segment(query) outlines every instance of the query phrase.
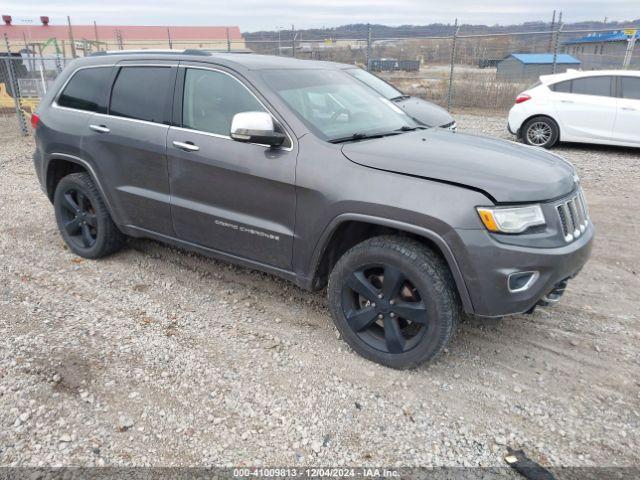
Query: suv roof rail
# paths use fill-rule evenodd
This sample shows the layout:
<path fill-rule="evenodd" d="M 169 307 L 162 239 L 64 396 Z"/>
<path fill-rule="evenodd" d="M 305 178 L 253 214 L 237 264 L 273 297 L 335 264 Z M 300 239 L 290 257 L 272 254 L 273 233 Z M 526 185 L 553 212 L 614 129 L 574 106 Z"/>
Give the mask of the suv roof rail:
<path fill-rule="evenodd" d="M 203 49 L 202 51 L 209 53 L 207 54 L 220 53 L 242 54 L 252 54 L 255 52 L 250 49 L 246 48 L 231 49 L 231 50 L 222 48 L 224 49 Z"/>
<path fill-rule="evenodd" d="M 168 55 L 175 54 L 206 56 L 211 54 L 203 50 L 195 49 L 174 50 L 168 49 L 142 49 L 138 50 L 113 50 L 94 52 L 88 56 L 120 55 L 147 54 L 166 54 Z"/>

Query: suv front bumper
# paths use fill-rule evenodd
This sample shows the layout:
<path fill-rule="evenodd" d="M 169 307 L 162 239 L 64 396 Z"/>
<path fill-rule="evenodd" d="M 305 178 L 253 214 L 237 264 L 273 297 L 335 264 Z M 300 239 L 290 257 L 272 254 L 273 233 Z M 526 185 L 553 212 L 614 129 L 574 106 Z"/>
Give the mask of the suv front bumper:
<path fill-rule="evenodd" d="M 595 230 L 591 222 L 585 232 L 580 238 L 563 246 L 555 248 L 537 248 L 517 246 L 502 243 L 496 240 L 485 230 L 456 230 L 458 238 L 453 241 L 461 243 L 453 248 L 453 252 L 465 252 L 456 257 L 467 287 L 473 307 L 473 314 L 484 316 L 500 316 L 521 313 L 532 310 L 535 306 L 554 303 L 562 293 L 567 281 L 577 275 L 587 261 L 591 252 Z M 519 272 L 537 272 L 537 279 L 524 291 L 510 291 L 509 286 L 509 275 Z"/>

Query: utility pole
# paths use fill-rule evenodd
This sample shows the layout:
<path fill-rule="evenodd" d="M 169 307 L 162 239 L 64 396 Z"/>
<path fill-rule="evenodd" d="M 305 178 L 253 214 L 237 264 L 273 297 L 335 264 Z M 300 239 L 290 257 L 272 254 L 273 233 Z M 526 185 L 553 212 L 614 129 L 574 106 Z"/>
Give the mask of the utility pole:
<path fill-rule="evenodd" d="M 452 40 L 452 44 L 450 64 L 450 72 L 448 92 L 447 99 L 447 110 L 451 112 L 451 107 L 453 91 L 453 84 L 454 68 L 456 53 L 456 48 L 457 38 L 459 31 L 458 20 L 456 17 L 454 25 L 454 32 Z"/>
<path fill-rule="evenodd" d="M 40 59 L 40 75 L 42 87 L 42 93 L 41 98 L 45 94 L 46 94 L 47 87 L 46 89 L 46 83 L 44 77 L 44 72 L 46 71 L 43 54 L 43 48 L 42 43 L 38 43 L 34 45 L 37 46 Z"/>
<path fill-rule="evenodd" d="M 100 47 L 99 40 L 97 24 L 95 20 L 94 21 L 93 23 L 94 27 L 94 31 L 96 46 L 97 51 L 100 51 Z"/>
<path fill-rule="evenodd" d="M 168 39 L 169 49 L 172 50 L 172 40 L 170 30 L 170 28 L 167 28 L 167 33 Z"/>
<path fill-rule="evenodd" d="M 58 45 L 56 37 L 55 39 L 54 37 L 53 41 L 56 51 L 56 58 L 55 60 L 56 70 L 59 75 L 62 71 L 62 65 L 60 56 L 61 52 L 61 51 Z"/>
<path fill-rule="evenodd" d="M 372 37 L 372 31 L 371 26 L 368 22 L 367 27 L 367 34 L 366 55 L 366 70 L 370 72 L 371 66 L 371 59 Z"/>
<path fill-rule="evenodd" d="M 29 135 L 29 131 L 22 106 L 18 80 L 14 62 L 11 53 L 10 45 L 7 33 L 4 33 L 4 39 L 6 48 L 7 56 L 6 55 L 5 60 L 8 76 L 8 81 L 16 112 L 20 125 L 21 131 L 25 136 Z"/>
<path fill-rule="evenodd" d="M 227 48 L 227 52 L 230 52 L 231 50 L 231 42 L 229 29 L 230 28 L 226 27 L 226 32 Z"/>
<path fill-rule="evenodd" d="M 33 55 L 32 57 L 31 51 L 30 44 L 29 44 L 25 33 L 23 31 L 23 41 L 25 46 L 29 68 L 31 72 L 35 72 L 35 50 L 33 51 Z"/>
<path fill-rule="evenodd" d="M 637 29 L 628 29 L 630 30 L 625 30 L 625 34 L 629 35 L 627 47 L 624 58 L 622 68 L 624 69 L 628 69 L 630 65 L 634 50 L 637 37 Z"/>
<path fill-rule="evenodd" d="M 281 33 L 282 27 L 277 27 L 278 31 L 278 55 L 281 55 Z"/>
<path fill-rule="evenodd" d="M 562 17 L 563 13 L 560 11 L 558 19 L 558 26 L 555 38 L 553 53 L 552 74 L 556 74 L 558 52 L 560 40 L 560 36 L 563 26 L 562 21 Z"/>
<path fill-rule="evenodd" d="M 555 27 L 556 15 L 556 10 L 553 10 L 552 23 L 551 21 L 550 32 L 549 47 L 548 51 L 552 51 L 553 45 Z"/>
<path fill-rule="evenodd" d="M 116 38 L 119 50 L 124 50 L 123 40 L 121 31 L 118 28 L 116 31 Z"/>
<path fill-rule="evenodd" d="M 72 58 L 76 58 L 77 57 L 74 38 L 73 36 L 73 32 L 71 23 L 70 16 L 67 16 L 68 26 L 68 31 L 69 39 L 71 46 L 71 50 Z"/>
<path fill-rule="evenodd" d="M 40 61 L 41 71 L 45 71 L 46 70 L 44 60 L 43 52 L 43 48 L 42 43 L 41 43 L 36 44 L 36 45 L 38 49 L 38 53 L 40 57 Z"/>
<path fill-rule="evenodd" d="M 292 44 L 292 57 L 296 58 L 295 57 L 295 31 L 293 23 L 291 27 L 292 36 L 291 40 Z"/>

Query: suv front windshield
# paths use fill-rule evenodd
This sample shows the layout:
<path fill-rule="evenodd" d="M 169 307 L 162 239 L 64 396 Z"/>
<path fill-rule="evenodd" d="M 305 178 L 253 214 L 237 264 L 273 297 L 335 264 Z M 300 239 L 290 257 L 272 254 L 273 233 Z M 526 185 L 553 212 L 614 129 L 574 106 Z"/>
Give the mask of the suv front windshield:
<path fill-rule="evenodd" d="M 418 124 L 398 107 L 375 91 L 343 71 L 333 70 L 282 70 L 265 72 L 261 75 L 267 84 L 299 117 L 315 134 L 328 141 L 335 141 L 366 138 L 372 136 L 389 135 L 419 128 Z"/>
<path fill-rule="evenodd" d="M 360 68 L 354 68 L 352 69 L 345 70 L 348 74 L 356 78 L 375 90 L 387 99 L 392 100 L 398 98 L 404 97 L 405 95 L 394 87 L 376 76 Z"/>

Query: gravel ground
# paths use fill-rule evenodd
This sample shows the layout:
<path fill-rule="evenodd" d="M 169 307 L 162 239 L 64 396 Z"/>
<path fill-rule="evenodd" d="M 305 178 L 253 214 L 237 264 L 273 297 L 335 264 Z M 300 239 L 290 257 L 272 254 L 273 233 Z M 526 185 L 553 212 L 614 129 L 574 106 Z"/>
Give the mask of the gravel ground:
<path fill-rule="evenodd" d="M 3 111 L 0 114 L 0 142 L 4 143 L 5 141 L 9 141 L 14 139 L 19 136 L 20 130 L 18 122 L 14 112 L 12 115 Z"/>
<path fill-rule="evenodd" d="M 58 234 L 51 206 L 39 189 L 31 165 L 32 139 L 4 140 L 0 154 L 0 465 L 192 465 L 451 465 L 502 465 L 507 446 L 520 447 L 546 466 L 640 465 L 640 322 L 639 237 L 640 151 L 586 146 L 563 146 L 556 150 L 577 165 L 599 234 L 592 259 L 556 308 L 497 320 L 470 320 L 462 324 L 449 350 L 435 364 L 412 371 L 394 371 L 361 359 L 336 336 L 323 293 L 310 294 L 272 276 L 218 262 L 150 241 L 134 239 L 123 252 L 101 261 L 85 261 L 69 253 Z M 509 138 L 504 130 L 505 118 L 459 114 L 460 130 Z"/>

